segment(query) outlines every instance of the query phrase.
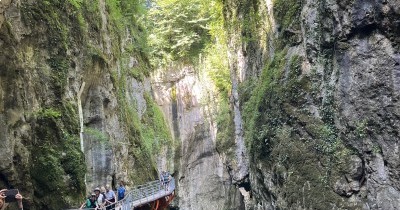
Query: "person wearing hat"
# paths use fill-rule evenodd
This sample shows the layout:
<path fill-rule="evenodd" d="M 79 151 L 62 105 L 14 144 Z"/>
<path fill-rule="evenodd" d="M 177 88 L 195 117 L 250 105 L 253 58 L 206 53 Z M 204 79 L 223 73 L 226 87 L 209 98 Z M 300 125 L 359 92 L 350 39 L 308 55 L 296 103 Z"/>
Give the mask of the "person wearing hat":
<path fill-rule="evenodd" d="M 97 187 L 94 191 L 96 195 L 97 202 L 98 204 L 101 208 L 105 206 L 106 201 L 106 197 L 104 193 L 105 193 L 105 189 L 102 185 L 101 189 Z"/>
<path fill-rule="evenodd" d="M 81 205 L 80 209 L 83 209 L 84 207 L 87 208 L 91 208 L 98 209 L 99 207 L 97 203 L 96 196 L 95 192 L 94 194 L 93 192 L 88 199 Z"/>
<path fill-rule="evenodd" d="M 106 195 L 107 191 L 105 187 L 103 185 L 100 190 L 101 190 L 101 194 L 103 195 L 104 200 L 102 208 L 103 207 L 107 207 L 104 209 L 108 210 L 106 209 L 111 209 L 111 206 L 110 205 L 114 203 L 112 201 L 111 203 L 108 199 L 107 201 L 107 197 Z"/>

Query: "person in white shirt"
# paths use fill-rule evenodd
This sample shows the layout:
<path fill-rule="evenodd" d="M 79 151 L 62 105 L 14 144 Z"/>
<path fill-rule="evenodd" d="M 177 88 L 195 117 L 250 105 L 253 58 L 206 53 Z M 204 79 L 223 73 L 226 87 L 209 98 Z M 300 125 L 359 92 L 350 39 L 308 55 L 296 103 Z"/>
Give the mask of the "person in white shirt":
<path fill-rule="evenodd" d="M 95 188 L 94 192 L 96 195 L 96 199 L 99 206 L 100 207 L 102 208 L 103 207 L 106 205 L 105 188 L 103 187 L 101 187 L 101 189 L 97 187 L 98 188 Z"/>
<path fill-rule="evenodd" d="M 106 194 L 106 200 L 110 203 L 115 203 L 116 199 L 116 197 L 115 192 L 111 189 L 109 185 L 107 183 L 106 187 L 106 191 L 105 196 Z M 109 206 L 105 209 L 108 209 L 106 210 L 113 209 L 115 208 L 115 204 L 114 204 L 110 206 Z"/>

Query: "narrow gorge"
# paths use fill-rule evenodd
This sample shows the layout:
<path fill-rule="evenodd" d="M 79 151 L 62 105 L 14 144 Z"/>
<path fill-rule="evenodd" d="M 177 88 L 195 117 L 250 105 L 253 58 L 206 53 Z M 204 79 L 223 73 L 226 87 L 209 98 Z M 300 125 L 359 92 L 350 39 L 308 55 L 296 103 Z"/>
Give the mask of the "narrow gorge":
<path fill-rule="evenodd" d="M 166 209 L 195 210 L 328 210 L 400 210 L 400 101 L 400 0 L 370 0 L 147 0 L 0 0 L 0 189 L 19 189 L 24 209 L 78 209 L 94 188 L 109 185 L 115 190 L 120 182 L 124 182 L 128 191 L 147 182 L 159 179 L 161 171 L 169 171 L 175 180 L 174 198 Z M 139 209 L 150 209 L 155 206 L 145 204 Z M 11 204 L 5 209 L 17 209 L 17 205 Z"/>

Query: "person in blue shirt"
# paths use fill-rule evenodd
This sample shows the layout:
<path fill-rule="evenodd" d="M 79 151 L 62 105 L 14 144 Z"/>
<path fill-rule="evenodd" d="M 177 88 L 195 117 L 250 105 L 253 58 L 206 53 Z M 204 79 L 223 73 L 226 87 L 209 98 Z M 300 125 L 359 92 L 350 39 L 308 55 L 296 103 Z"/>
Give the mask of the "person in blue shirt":
<path fill-rule="evenodd" d="M 126 189 L 125 189 L 123 181 L 121 181 L 120 184 L 119 188 L 117 190 L 118 197 L 118 201 L 123 199 L 125 197 L 125 193 Z"/>

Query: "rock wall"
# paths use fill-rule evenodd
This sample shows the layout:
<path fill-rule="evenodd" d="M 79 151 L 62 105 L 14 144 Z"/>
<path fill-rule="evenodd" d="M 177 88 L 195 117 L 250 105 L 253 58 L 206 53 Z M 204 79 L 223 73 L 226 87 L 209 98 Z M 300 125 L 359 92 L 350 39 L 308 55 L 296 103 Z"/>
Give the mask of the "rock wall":
<path fill-rule="evenodd" d="M 230 60 L 233 79 L 239 81 L 238 90 L 250 163 L 250 179 L 252 200 L 247 203 L 247 209 L 398 209 L 399 181 L 397 174 L 398 168 L 399 110 L 398 93 L 400 1 L 336 1 L 332 0 L 320 1 L 306 0 L 302 1 L 225 1 L 225 16 L 232 50 Z"/>
<path fill-rule="evenodd" d="M 177 67 L 174 71 L 169 70 L 167 75 L 160 71 L 153 76 L 153 88 L 156 101 L 162 107 L 177 141 L 177 145 L 175 153 L 175 163 L 174 168 L 166 167 L 167 170 L 174 171 L 174 175 L 177 181 L 177 194 L 176 205 L 181 209 L 243 209 L 242 199 L 237 188 L 232 185 L 232 179 L 222 158 L 218 153 L 216 149 L 216 135 L 215 112 L 217 105 L 217 97 L 211 81 L 207 77 L 204 73 L 196 71 L 193 67 L 187 66 Z"/>
<path fill-rule="evenodd" d="M 135 48 L 131 35 L 136 32 L 137 25 L 116 25 L 114 11 L 105 0 L 75 1 L 36 1 L 2 0 L 0 4 L 0 154 L 0 188 L 18 188 L 24 197 L 24 209 L 62 209 L 79 206 L 87 194 L 95 187 L 109 184 L 114 188 L 121 179 L 130 187 L 157 178 L 154 154 L 158 152 L 153 140 L 163 133 L 166 137 L 162 139 L 168 142 L 168 131 L 156 122 L 164 122 L 157 116 L 157 108 L 151 98 L 151 89 L 145 59 Z M 80 119 L 78 106 L 82 106 L 83 134 L 83 152 L 80 143 Z M 77 103 L 80 94 L 81 104 Z"/>

